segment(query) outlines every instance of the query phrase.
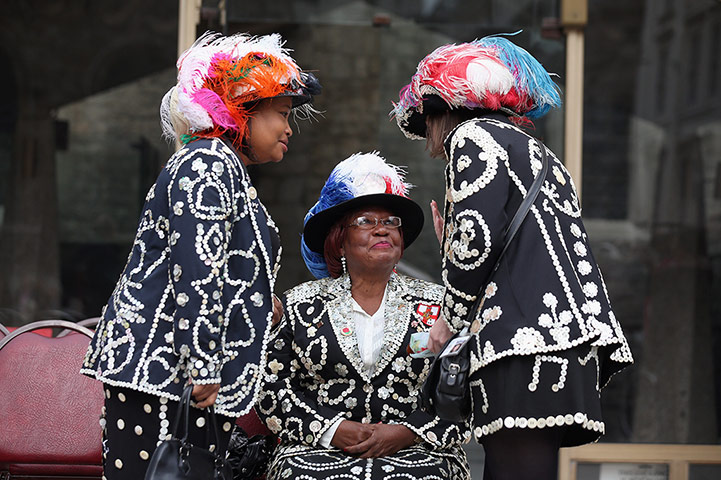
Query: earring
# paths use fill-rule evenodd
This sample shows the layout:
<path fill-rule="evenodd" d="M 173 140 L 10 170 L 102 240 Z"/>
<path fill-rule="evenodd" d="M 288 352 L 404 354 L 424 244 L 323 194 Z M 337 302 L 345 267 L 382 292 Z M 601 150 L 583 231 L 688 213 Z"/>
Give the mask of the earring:
<path fill-rule="evenodd" d="M 347 273 L 347 265 L 345 256 L 341 256 L 341 258 L 342 270 L 343 274 Z"/>

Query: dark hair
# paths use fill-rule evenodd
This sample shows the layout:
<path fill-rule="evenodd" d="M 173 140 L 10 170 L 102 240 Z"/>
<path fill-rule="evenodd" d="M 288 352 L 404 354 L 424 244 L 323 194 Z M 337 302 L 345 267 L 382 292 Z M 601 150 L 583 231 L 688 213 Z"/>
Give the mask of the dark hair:
<path fill-rule="evenodd" d="M 426 118 L 426 149 L 433 158 L 441 158 L 447 160 L 444 147 L 444 142 L 447 137 L 456 126 L 465 121 L 477 117 L 481 113 L 477 110 L 465 109 L 461 108 L 447 111 L 435 114 L 428 114 Z"/>
<path fill-rule="evenodd" d="M 247 111 L 249 116 L 245 131 L 240 140 L 239 150 L 244 155 L 253 163 L 257 163 L 257 159 L 250 146 L 251 124 L 252 115 L 258 107 L 263 99 L 259 99 L 244 103 L 243 106 Z"/>
<path fill-rule="evenodd" d="M 330 229 L 324 241 L 324 257 L 329 275 L 333 278 L 339 278 L 343 273 L 343 267 L 341 259 L 342 255 L 342 247 L 346 240 L 348 228 L 347 226 L 360 211 L 368 207 L 363 207 L 347 213 L 336 221 Z M 401 242 L 401 257 L 404 251 L 403 232 L 402 227 L 399 231 Z"/>
<path fill-rule="evenodd" d="M 341 276 L 343 272 L 341 258 L 342 256 L 341 249 L 347 235 L 347 231 L 345 226 L 345 222 L 339 220 L 331 227 L 325 240 L 324 245 L 324 257 L 327 267 L 328 272 L 332 278 L 337 278 Z"/>

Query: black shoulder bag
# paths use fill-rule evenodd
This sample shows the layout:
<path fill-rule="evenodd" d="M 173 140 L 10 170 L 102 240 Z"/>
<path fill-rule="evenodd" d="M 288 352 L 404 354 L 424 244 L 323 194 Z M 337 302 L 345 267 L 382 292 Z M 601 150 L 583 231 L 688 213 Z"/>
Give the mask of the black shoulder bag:
<path fill-rule="evenodd" d="M 421 391 L 423 410 L 450 422 L 464 422 L 471 416 L 471 395 L 469 382 L 470 372 L 470 340 L 476 332 L 471 332 L 467 326 L 449 339 L 433 363 Z M 504 234 L 504 246 L 490 274 L 488 283 L 497 270 L 508 247 L 538 195 L 548 170 L 548 163 L 545 147 L 536 138 L 542 157 L 542 168 L 510 223 Z M 473 322 L 485 296 L 486 283 L 478 292 L 476 301 L 468 313 L 467 320 L 469 325 Z"/>
<path fill-rule="evenodd" d="M 193 385 L 187 385 L 182 394 L 173 426 L 172 438 L 161 443 L 152 455 L 144 480 L 231 480 L 232 476 L 231 468 L 220 455 L 207 449 L 192 445 L 188 440 L 190 406 Z M 219 441 L 216 422 L 212 405 L 207 409 L 206 414 L 207 433 L 214 436 L 215 446 L 219 445 Z M 179 430 L 182 426 L 182 436 Z"/>
<path fill-rule="evenodd" d="M 236 425 L 232 433 L 228 448 L 228 454 L 227 461 L 231 468 L 233 473 L 233 480 L 252 480 L 263 477 L 267 470 L 270 460 L 277 445 L 277 437 L 270 435 L 257 434 L 249 438 L 245 431 Z"/>

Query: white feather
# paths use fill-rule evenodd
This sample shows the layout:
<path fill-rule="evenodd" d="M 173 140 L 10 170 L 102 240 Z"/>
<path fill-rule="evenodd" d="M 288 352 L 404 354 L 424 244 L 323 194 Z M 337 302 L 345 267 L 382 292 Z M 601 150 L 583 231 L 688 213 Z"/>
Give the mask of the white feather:
<path fill-rule="evenodd" d="M 471 89 L 479 98 L 483 98 L 486 92 L 502 94 L 507 94 L 514 85 L 515 80 L 512 74 L 506 66 L 495 60 L 485 57 L 481 57 L 469 63 L 466 72 L 467 81 Z"/>
<path fill-rule="evenodd" d="M 172 141 L 175 137 L 175 131 L 171 119 L 171 98 L 176 87 L 172 86 L 164 96 L 161 102 L 160 110 L 161 124 L 163 136 L 167 141 Z"/>
<path fill-rule="evenodd" d="M 356 153 L 338 164 L 334 170 L 335 174 L 342 178 L 351 191 L 354 197 L 386 192 L 386 178 L 391 184 L 394 194 L 405 194 L 412 186 L 403 180 L 403 169 L 387 163 L 384 158 L 380 156 L 378 152 Z"/>

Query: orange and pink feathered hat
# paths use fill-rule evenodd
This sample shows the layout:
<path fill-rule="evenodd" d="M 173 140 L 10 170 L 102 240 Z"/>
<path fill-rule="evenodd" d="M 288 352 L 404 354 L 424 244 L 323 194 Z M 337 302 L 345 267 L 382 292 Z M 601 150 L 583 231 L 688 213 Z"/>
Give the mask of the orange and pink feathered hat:
<path fill-rule="evenodd" d="M 247 126 L 255 101 L 282 96 L 292 97 L 294 112 L 309 117 L 315 112 L 310 103 L 313 95 L 320 93 L 320 84 L 312 74 L 301 70 L 285 48 L 279 34 L 256 37 L 241 33 L 227 36 L 207 31 L 177 60 L 177 84 L 168 91 L 161 105 L 161 120 L 166 137 L 177 138 L 185 144 L 196 138 L 217 137 L 226 134 L 237 144 L 247 133 Z M 178 117 L 184 125 L 184 133 L 179 132 L 175 121 Z"/>

